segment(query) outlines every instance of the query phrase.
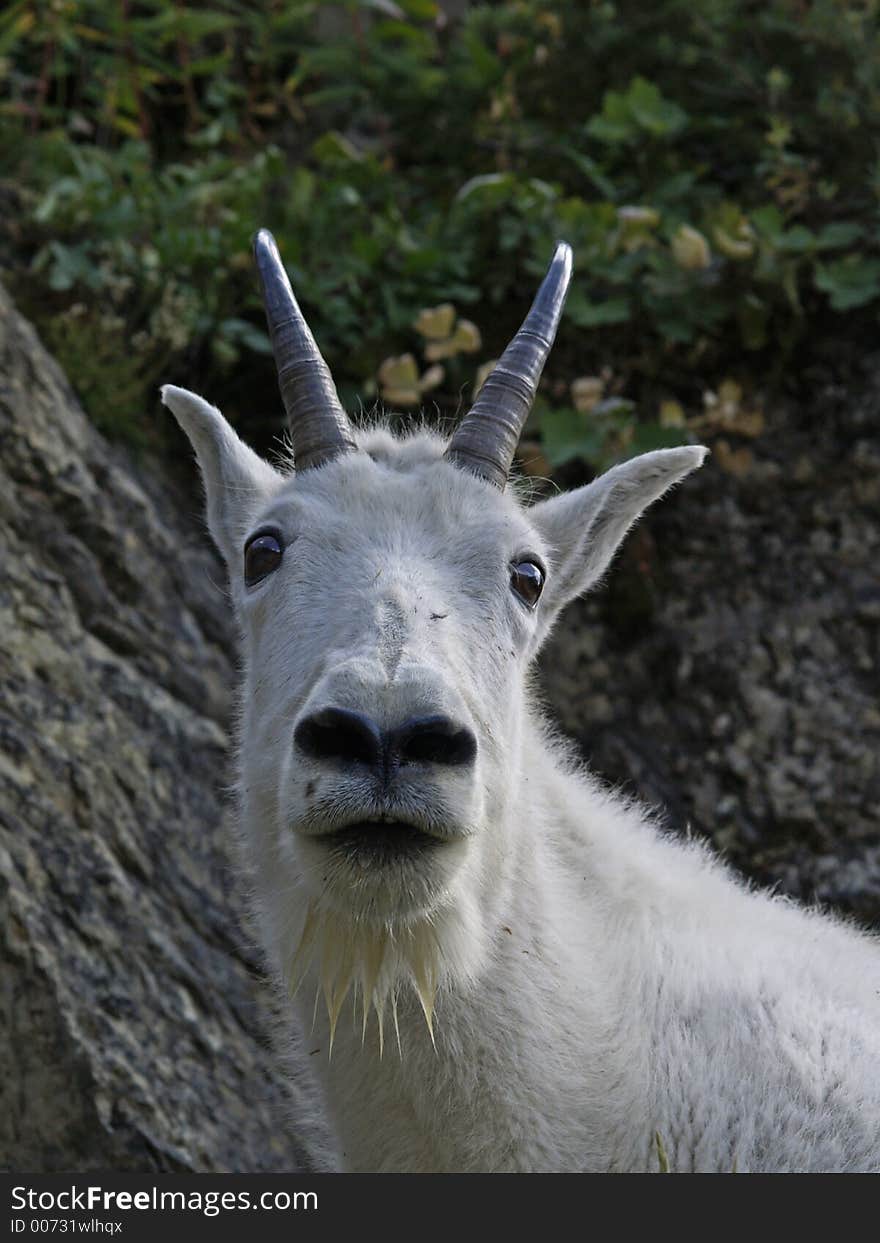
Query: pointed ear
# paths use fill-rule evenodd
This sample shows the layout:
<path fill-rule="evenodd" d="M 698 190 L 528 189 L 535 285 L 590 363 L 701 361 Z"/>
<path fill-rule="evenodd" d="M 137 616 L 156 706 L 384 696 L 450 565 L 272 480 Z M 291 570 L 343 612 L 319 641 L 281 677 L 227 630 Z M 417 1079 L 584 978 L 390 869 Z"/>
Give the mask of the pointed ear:
<path fill-rule="evenodd" d="M 604 573 L 627 532 L 647 506 L 664 494 L 669 488 L 702 464 L 708 450 L 700 445 L 645 453 L 616 466 L 589 484 L 574 491 L 538 503 L 529 510 L 529 516 L 550 548 L 552 563 L 540 608 L 545 618 L 544 634 L 560 610 L 572 599 L 590 589 Z"/>
<path fill-rule="evenodd" d="M 161 387 L 161 400 L 172 412 L 193 446 L 201 471 L 206 494 L 206 510 L 209 529 L 228 566 L 238 565 L 244 539 L 258 509 L 285 482 L 284 477 L 243 443 L 219 411 L 196 394 L 171 385 Z"/>

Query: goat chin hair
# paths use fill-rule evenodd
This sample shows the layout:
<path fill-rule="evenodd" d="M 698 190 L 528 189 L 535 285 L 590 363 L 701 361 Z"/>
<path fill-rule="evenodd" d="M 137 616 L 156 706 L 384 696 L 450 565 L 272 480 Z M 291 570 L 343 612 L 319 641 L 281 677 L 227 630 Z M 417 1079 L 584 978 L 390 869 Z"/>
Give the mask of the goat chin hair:
<path fill-rule="evenodd" d="M 326 1006 L 330 1029 L 329 1056 L 332 1052 L 338 1018 L 350 993 L 355 1009 L 360 992 L 363 1044 L 371 1010 L 375 1013 L 378 1029 L 380 1057 L 384 1051 L 384 1022 L 386 1006 L 390 1006 L 399 1054 L 403 1056 L 398 1020 L 398 998 L 401 987 L 411 987 L 417 998 L 433 1044 L 434 1040 L 433 1019 L 435 1001 L 442 970 L 442 953 L 437 933 L 428 919 L 406 924 L 386 922 L 378 925 L 362 920 L 346 918 L 312 900 L 309 904 L 304 924 L 289 959 L 285 979 L 291 999 L 296 995 L 314 966 L 318 981 L 315 998 L 315 1013 L 322 994 Z"/>

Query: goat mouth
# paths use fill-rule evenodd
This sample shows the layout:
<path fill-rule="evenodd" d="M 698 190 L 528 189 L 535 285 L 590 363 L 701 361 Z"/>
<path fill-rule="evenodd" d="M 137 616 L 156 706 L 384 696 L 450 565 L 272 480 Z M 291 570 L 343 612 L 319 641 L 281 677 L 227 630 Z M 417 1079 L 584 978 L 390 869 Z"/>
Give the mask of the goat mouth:
<path fill-rule="evenodd" d="M 411 823 L 402 821 L 365 820 L 348 824 L 325 835 L 321 840 L 328 848 L 343 852 L 347 857 L 371 864 L 417 856 L 443 845 L 442 840 Z"/>

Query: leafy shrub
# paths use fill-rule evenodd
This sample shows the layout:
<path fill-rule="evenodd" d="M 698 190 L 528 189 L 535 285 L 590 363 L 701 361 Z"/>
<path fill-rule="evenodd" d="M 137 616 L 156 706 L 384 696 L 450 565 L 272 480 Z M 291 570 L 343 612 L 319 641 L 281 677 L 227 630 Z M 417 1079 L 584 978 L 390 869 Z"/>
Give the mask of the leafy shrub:
<path fill-rule="evenodd" d="M 164 0 L 17 0 L 0 16 L 0 118 L 4 174 L 25 196 L 28 217 L 15 236 L 17 290 L 52 341 L 96 418 L 121 432 L 135 428 L 157 382 L 174 376 L 219 394 L 259 440 L 277 402 L 260 355 L 268 348 L 249 258 L 249 236 L 260 223 L 275 230 L 298 293 L 348 403 L 373 400 L 383 360 L 420 352 L 419 312 L 450 302 L 482 333 L 482 352 L 454 358 L 430 393 L 431 402 L 450 412 L 468 395 L 478 365 L 496 356 L 518 321 L 559 235 L 574 245 L 577 267 L 559 343 L 531 426 L 551 466 L 578 452 L 594 461 L 684 436 L 683 422 L 658 419 L 660 402 L 675 397 L 691 407 L 704 388 L 733 367 L 744 381 L 789 364 L 829 334 L 873 333 L 880 294 L 877 139 L 880 66 L 875 0 L 659 0 L 655 3 L 549 0 L 471 6 L 461 20 L 447 20 L 434 0 L 264 4 L 216 0 L 211 8 Z M 605 367 L 602 402 L 579 410 L 570 382 Z"/>

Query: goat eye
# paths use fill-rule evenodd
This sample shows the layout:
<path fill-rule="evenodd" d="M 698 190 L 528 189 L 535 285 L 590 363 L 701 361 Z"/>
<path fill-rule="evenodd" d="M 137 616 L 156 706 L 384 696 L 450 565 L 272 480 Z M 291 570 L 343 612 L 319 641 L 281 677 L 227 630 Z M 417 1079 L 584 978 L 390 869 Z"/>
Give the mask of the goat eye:
<path fill-rule="evenodd" d="M 283 551 L 280 540 L 274 534 L 264 533 L 255 536 L 246 544 L 244 556 L 244 576 L 247 587 L 254 585 L 276 569 L 281 562 Z"/>
<path fill-rule="evenodd" d="M 533 561 L 525 560 L 511 564 L 511 586 L 514 592 L 531 608 L 535 608 L 543 589 L 545 578 L 544 572 L 540 566 Z"/>

